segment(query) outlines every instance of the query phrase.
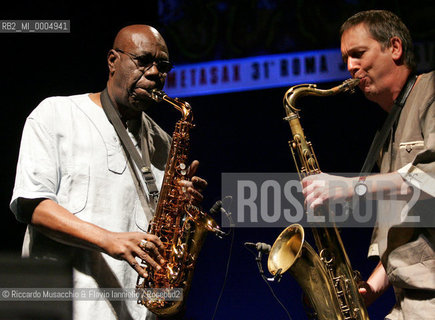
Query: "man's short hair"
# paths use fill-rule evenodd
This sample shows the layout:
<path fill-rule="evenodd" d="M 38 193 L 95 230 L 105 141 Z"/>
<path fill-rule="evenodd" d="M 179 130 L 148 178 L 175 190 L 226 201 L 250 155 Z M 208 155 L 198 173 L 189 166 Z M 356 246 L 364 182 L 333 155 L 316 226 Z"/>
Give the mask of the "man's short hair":
<path fill-rule="evenodd" d="M 342 36 L 345 31 L 360 24 L 366 25 L 372 37 L 380 43 L 383 50 L 391 46 L 390 39 L 395 36 L 401 39 L 403 52 L 402 58 L 402 62 L 413 71 L 415 70 L 416 66 L 413 42 L 409 30 L 399 17 L 390 11 L 384 10 L 369 10 L 360 12 L 352 16 L 344 22 L 340 29 L 340 36 Z"/>

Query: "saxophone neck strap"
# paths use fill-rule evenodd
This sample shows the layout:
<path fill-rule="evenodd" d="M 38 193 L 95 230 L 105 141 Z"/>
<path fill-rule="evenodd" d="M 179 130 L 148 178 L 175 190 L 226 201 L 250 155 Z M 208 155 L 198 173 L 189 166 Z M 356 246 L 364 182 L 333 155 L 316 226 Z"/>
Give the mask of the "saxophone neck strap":
<path fill-rule="evenodd" d="M 159 193 L 154 176 L 151 171 L 151 165 L 147 138 L 145 132 L 141 132 L 141 145 L 142 155 L 140 155 L 127 132 L 127 130 L 122 121 L 118 111 L 114 106 L 108 94 L 107 88 L 101 92 L 101 101 L 104 112 L 114 127 L 117 134 L 120 139 L 126 154 L 129 161 L 133 158 L 134 163 L 140 171 L 147 186 L 148 192 L 153 199 L 157 198 Z"/>
<path fill-rule="evenodd" d="M 366 158 L 362 169 L 360 175 L 361 176 L 365 175 L 371 172 L 378 157 L 382 148 L 383 147 L 392 128 L 396 122 L 407 99 L 417 79 L 417 75 L 411 73 L 408 78 L 404 86 L 400 92 L 397 98 L 394 102 L 392 109 L 388 115 L 381 130 L 377 133 L 373 141 Z"/>

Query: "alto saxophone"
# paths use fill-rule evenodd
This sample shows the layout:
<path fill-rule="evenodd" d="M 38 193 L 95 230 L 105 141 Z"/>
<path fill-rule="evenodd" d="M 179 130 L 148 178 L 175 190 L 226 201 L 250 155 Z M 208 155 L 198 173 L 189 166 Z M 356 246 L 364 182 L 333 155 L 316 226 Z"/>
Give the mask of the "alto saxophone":
<path fill-rule="evenodd" d="M 368 314 L 362 298 L 358 291 L 357 281 L 358 273 L 353 271 L 337 228 L 316 227 L 312 228 L 316 245 L 319 250 L 319 255 L 305 240 L 304 228 L 298 224 L 292 224 L 279 235 L 271 249 L 268 259 L 268 269 L 271 274 L 283 273 L 287 271 L 295 278 L 303 290 L 315 312 L 314 317 L 321 320 L 342 319 L 350 319 L 357 320 L 368 319 Z M 283 119 L 288 121 L 293 135 L 293 140 L 289 142 L 293 157 L 300 179 L 308 175 L 321 173 L 311 142 L 307 142 L 299 120 L 298 110 L 295 106 L 295 101 L 300 97 L 309 95 L 320 96 L 329 96 L 353 89 L 359 83 L 359 79 L 348 79 L 340 85 L 327 90 L 320 90 L 313 84 L 304 84 L 291 87 L 284 95 L 283 103 L 287 116 Z M 317 210 L 327 210 L 322 207 Z"/>
<path fill-rule="evenodd" d="M 165 92 L 154 89 L 151 93 L 153 99 L 158 102 L 165 101 L 181 112 L 182 116 L 176 124 L 172 139 L 171 147 L 164 174 L 163 183 L 153 219 L 150 223 L 148 233 L 158 236 L 165 246 L 164 251 L 162 255 L 166 262 L 160 272 L 155 270 L 142 261 L 142 265 L 146 270 L 148 275 L 145 279 L 138 275 L 136 287 L 140 295 L 138 303 L 143 305 L 158 316 L 167 317 L 175 315 L 181 311 L 184 305 L 192 282 L 194 267 L 208 230 L 218 235 L 224 234 L 214 220 L 195 206 L 191 202 L 185 195 L 182 186 L 177 182 L 190 179 L 187 175 L 188 165 L 187 161 L 189 149 L 189 132 L 193 125 L 193 114 L 189 103 L 177 98 L 169 98 Z M 146 289 L 182 289 L 182 299 L 173 302 L 173 297 L 168 299 L 162 294 L 147 295 Z"/>

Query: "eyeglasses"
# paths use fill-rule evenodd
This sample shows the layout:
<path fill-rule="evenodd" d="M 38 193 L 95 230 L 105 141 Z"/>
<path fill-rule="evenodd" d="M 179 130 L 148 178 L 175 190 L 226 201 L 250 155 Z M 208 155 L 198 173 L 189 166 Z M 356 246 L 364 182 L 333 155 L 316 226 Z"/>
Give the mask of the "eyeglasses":
<path fill-rule="evenodd" d="M 173 65 L 169 60 L 155 59 L 151 56 L 144 55 L 140 56 L 127 52 L 124 51 L 120 49 L 113 49 L 116 51 L 124 54 L 128 56 L 133 62 L 136 65 L 137 69 L 143 73 L 150 69 L 155 64 L 160 73 L 167 73 L 171 71 L 173 67 Z"/>

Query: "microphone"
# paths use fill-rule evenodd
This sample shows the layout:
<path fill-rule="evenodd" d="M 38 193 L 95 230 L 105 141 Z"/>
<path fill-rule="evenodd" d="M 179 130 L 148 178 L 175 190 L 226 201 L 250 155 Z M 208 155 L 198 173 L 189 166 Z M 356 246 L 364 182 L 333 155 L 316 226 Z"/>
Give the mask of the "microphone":
<path fill-rule="evenodd" d="M 220 213 L 222 209 L 222 202 L 223 201 L 219 200 L 217 201 L 216 201 L 209 211 L 212 215 L 214 215 Z"/>
<path fill-rule="evenodd" d="M 256 260 L 258 269 L 261 276 L 265 278 L 263 269 L 262 264 L 262 257 L 263 253 L 269 254 L 268 253 L 270 252 L 271 246 L 265 243 L 259 242 L 255 243 L 249 242 L 245 242 L 244 245 L 248 248 L 255 248 L 255 249 L 258 253 L 255 259 Z"/>
<path fill-rule="evenodd" d="M 247 247 L 255 248 L 259 253 L 264 253 L 268 254 L 269 253 L 271 249 L 271 245 L 264 243 L 260 242 L 254 243 L 250 242 L 246 242 L 243 244 Z"/>
<path fill-rule="evenodd" d="M 256 244 L 251 242 L 245 242 L 244 245 L 246 248 L 252 248 L 256 250 Z"/>
<path fill-rule="evenodd" d="M 219 200 L 214 203 L 214 205 L 210 208 L 209 213 L 211 213 L 213 215 L 220 213 L 224 213 L 227 216 L 231 216 L 231 213 L 227 211 L 223 208 L 223 201 L 221 200 Z M 222 200 L 231 200 L 232 198 L 231 196 L 227 196 Z"/>
<path fill-rule="evenodd" d="M 268 254 L 269 253 L 271 249 L 271 245 L 264 243 L 258 242 L 256 245 L 256 247 L 257 251 L 261 251 L 260 252 Z"/>
<path fill-rule="evenodd" d="M 258 253 L 255 259 L 257 263 L 258 269 L 261 276 L 266 280 L 271 282 L 275 281 L 279 282 L 280 281 L 282 276 L 281 274 L 282 270 L 280 268 L 277 272 L 274 277 L 270 278 L 267 278 L 264 274 L 263 268 L 262 265 L 262 259 L 263 253 L 265 254 L 269 254 L 271 250 L 271 245 L 261 242 L 254 243 L 250 242 L 245 242 L 244 245 L 248 248 L 254 248 Z"/>
<path fill-rule="evenodd" d="M 223 237 L 221 236 L 228 236 L 235 225 L 231 217 L 231 212 L 226 211 L 222 206 L 223 206 L 223 204 L 222 200 L 219 200 L 214 203 L 214 205 L 210 208 L 209 212 L 211 215 L 224 214 L 227 218 L 229 222 L 230 231 L 227 233 L 220 231 L 220 235 L 217 236 L 221 238 Z M 227 195 L 224 199 L 224 200 L 228 199 L 232 199 L 232 197 Z"/>

